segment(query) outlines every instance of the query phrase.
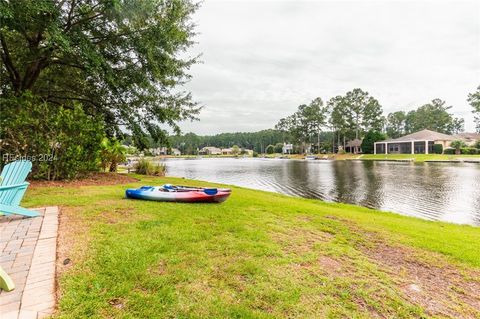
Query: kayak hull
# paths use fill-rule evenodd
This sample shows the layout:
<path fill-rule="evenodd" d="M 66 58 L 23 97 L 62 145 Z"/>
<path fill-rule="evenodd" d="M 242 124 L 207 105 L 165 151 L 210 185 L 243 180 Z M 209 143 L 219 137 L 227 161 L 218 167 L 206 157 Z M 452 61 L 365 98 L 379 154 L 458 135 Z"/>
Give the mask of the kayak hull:
<path fill-rule="evenodd" d="M 207 194 L 204 190 L 199 188 L 190 190 L 175 191 L 173 192 L 163 191 L 157 187 L 153 187 L 149 189 L 142 188 L 138 189 L 126 189 L 126 198 L 136 199 L 156 201 L 167 202 L 201 203 L 220 203 L 225 201 L 231 194 L 230 190 L 224 189 L 219 189 L 213 194 Z"/>

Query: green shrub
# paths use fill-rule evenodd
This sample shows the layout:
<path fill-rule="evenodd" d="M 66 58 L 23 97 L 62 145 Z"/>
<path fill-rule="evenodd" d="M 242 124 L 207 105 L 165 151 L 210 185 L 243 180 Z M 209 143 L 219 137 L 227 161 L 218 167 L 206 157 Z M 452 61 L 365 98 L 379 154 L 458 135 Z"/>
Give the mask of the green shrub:
<path fill-rule="evenodd" d="M 272 145 L 268 145 L 265 150 L 267 154 L 273 154 L 275 150 L 274 146 Z"/>
<path fill-rule="evenodd" d="M 363 153 L 369 154 L 373 154 L 374 152 L 374 143 L 379 141 L 386 140 L 386 135 L 380 132 L 376 131 L 369 131 L 365 136 L 362 142 L 361 147 Z"/>
<path fill-rule="evenodd" d="M 253 152 L 252 156 L 254 157 L 258 157 L 258 152 L 254 151 Z"/>
<path fill-rule="evenodd" d="M 104 135 L 103 117 L 96 117 L 85 114 L 80 104 L 75 104 L 68 106 L 62 106 L 49 104 L 26 94 L 24 96 L 1 100 L 2 106 L 0 121 L 0 161 L 3 163 L 20 158 L 31 160 L 33 164 L 31 178 L 52 180 L 71 179 L 90 171 L 98 171 L 99 165 L 99 153 Z"/>
<path fill-rule="evenodd" d="M 275 144 L 274 148 L 274 152 L 277 153 L 282 153 L 283 151 L 283 143 L 279 143 Z"/>
<path fill-rule="evenodd" d="M 163 163 L 158 163 L 156 164 L 152 162 L 142 158 L 136 163 L 134 167 L 137 174 L 145 175 L 160 176 L 164 176 L 166 171 L 166 167 Z"/>
<path fill-rule="evenodd" d="M 444 148 L 443 154 L 452 155 L 454 155 L 456 151 L 454 148 L 446 148 L 445 150 Z"/>
<path fill-rule="evenodd" d="M 443 145 L 441 144 L 434 144 L 433 147 L 433 153 L 436 154 L 442 154 L 443 152 Z"/>
<path fill-rule="evenodd" d="M 474 147 L 480 150 L 480 140 L 479 140 L 475 143 Z"/>
<path fill-rule="evenodd" d="M 460 149 L 461 153 L 461 154 L 470 155 L 474 155 L 479 153 L 477 148 L 469 147 L 465 147 Z"/>

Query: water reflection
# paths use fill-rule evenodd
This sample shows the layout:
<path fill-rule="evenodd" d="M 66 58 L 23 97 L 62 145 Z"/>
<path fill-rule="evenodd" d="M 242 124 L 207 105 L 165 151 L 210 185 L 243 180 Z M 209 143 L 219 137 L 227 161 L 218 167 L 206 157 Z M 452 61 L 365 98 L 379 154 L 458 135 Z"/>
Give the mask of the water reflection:
<path fill-rule="evenodd" d="M 169 175 L 229 184 L 283 193 L 289 195 L 333 201 L 357 204 L 368 207 L 391 211 L 406 215 L 415 216 L 431 220 L 439 220 L 465 224 L 480 225 L 480 164 L 461 164 L 429 163 L 421 164 L 392 162 L 332 161 L 305 161 L 262 159 L 215 159 L 181 160 L 166 160 L 167 170 Z"/>

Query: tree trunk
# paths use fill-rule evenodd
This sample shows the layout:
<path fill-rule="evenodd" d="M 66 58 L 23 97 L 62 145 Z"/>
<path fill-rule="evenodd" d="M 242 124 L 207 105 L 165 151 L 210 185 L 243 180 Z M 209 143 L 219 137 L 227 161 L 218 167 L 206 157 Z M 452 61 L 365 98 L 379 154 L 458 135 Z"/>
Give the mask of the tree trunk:
<path fill-rule="evenodd" d="M 320 129 L 317 133 L 317 154 L 320 154 Z"/>
<path fill-rule="evenodd" d="M 332 153 L 335 153 L 335 132 L 336 131 L 332 130 Z"/>
<path fill-rule="evenodd" d="M 109 169 L 110 172 L 116 172 L 117 170 L 117 163 L 116 161 L 112 161 Z"/>

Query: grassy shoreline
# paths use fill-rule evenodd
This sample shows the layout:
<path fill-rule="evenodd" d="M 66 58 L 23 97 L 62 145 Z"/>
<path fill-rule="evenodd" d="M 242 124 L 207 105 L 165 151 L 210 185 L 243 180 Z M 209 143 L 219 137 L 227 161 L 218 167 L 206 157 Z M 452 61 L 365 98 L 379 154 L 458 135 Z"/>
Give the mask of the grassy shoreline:
<path fill-rule="evenodd" d="M 235 187 L 229 201 L 219 205 L 164 203 L 129 200 L 124 198 L 124 188 L 150 184 L 176 183 L 197 185 L 206 183 L 175 178 L 158 178 L 135 176 L 140 181 L 122 185 L 90 186 L 34 187 L 29 190 L 24 204 L 28 207 L 58 205 L 62 207 L 59 246 L 59 318 L 113 317 L 186 318 L 264 318 L 349 317 L 368 318 L 378 315 L 402 318 L 438 316 L 475 316 L 480 314 L 469 301 L 461 298 L 462 292 L 479 297 L 480 289 L 476 292 L 469 291 L 480 287 L 480 228 L 427 221 L 350 205 L 330 203 Z M 444 292 L 439 292 L 437 286 L 449 283 Z M 411 284 L 421 287 L 421 294 L 410 288 Z M 69 257 L 73 262 L 65 266 L 61 261 Z M 443 306 L 428 304 L 432 299 Z"/>
<path fill-rule="evenodd" d="M 456 155 L 434 154 L 364 154 L 359 157 L 360 160 L 379 160 L 377 161 L 386 160 L 411 160 L 415 162 L 436 161 L 441 161 L 454 162 L 468 160 L 476 160 L 480 161 L 480 155 Z"/>

